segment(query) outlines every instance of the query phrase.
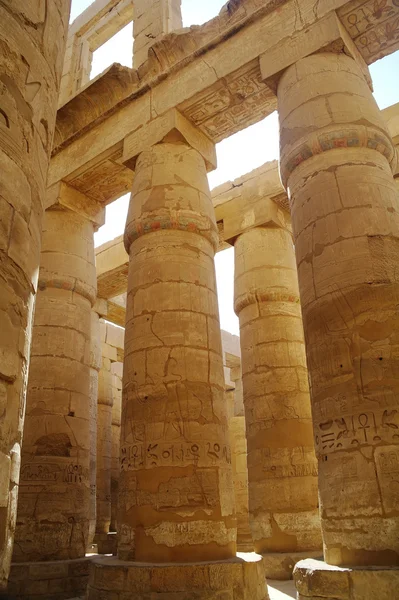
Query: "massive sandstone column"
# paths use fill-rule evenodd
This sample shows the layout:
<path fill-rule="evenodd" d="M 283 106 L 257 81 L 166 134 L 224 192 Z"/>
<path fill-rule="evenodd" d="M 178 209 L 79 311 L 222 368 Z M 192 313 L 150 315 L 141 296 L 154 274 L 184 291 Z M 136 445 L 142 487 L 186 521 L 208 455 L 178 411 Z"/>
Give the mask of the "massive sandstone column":
<path fill-rule="evenodd" d="M 32 337 L 32 346 L 21 467 L 20 490 L 13 560 L 17 562 L 73 559 L 85 556 L 88 539 L 90 487 L 89 483 L 90 449 L 90 365 L 92 307 L 96 298 L 96 277 L 94 261 L 93 223 L 84 216 L 70 210 L 58 206 L 46 211 L 43 228 L 39 286 Z"/>
<path fill-rule="evenodd" d="M 137 598 L 137 592 L 156 592 L 160 599 L 171 597 L 173 592 L 195 593 L 198 598 L 216 599 L 234 586 L 245 598 L 257 600 L 267 597 L 260 562 L 244 563 L 235 558 L 236 525 L 226 404 L 224 400 L 224 380 L 214 261 L 218 235 L 203 156 L 175 130 L 165 140 L 139 153 L 125 234 L 125 244 L 129 257 L 129 269 L 124 359 L 118 525 L 118 556 L 123 562 L 94 561 L 88 596 L 89 600 L 99 598 L 101 589 L 108 589 L 110 578 L 118 579 L 127 567 L 128 576 L 121 588 L 127 598 Z M 156 563 L 157 568 L 144 572 L 141 562 Z M 196 133 L 205 145 L 210 141 Z"/>
<path fill-rule="evenodd" d="M 88 549 L 93 542 L 95 533 L 97 509 L 96 492 L 97 458 L 97 413 L 98 393 L 99 371 L 101 367 L 101 355 L 99 314 L 93 309 L 91 315 L 91 340 L 90 363 L 90 420 L 89 424 L 90 436 L 90 465 L 89 469 L 90 491 L 90 514 L 88 542 Z"/>
<path fill-rule="evenodd" d="M 112 447 L 111 470 L 111 516 L 110 531 L 113 532 L 117 531 L 117 519 L 118 497 L 120 469 L 119 465 L 120 447 L 121 413 L 122 403 L 122 385 L 123 363 L 118 361 L 111 365 L 111 369 L 113 377 L 113 384 L 112 388 L 113 392 L 112 425 Z"/>
<path fill-rule="evenodd" d="M 16 515 L 20 457 L 30 345 L 33 306 L 37 283 L 40 248 L 40 236 L 47 171 L 55 119 L 59 84 L 61 74 L 70 6 L 70 0 L 54 0 L 46 6 L 40 0 L 31 0 L 27 2 L 1 3 L 0 8 L 0 143 L 0 383 L 0 588 L 6 585 L 11 559 Z"/>
<path fill-rule="evenodd" d="M 399 565 L 399 496 L 398 487 L 399 443 L 399 318 L 398 314 L 399 288 L 398 274 L 399 238 L 398 191 L 391 173 L 394 150 L 379 110 L 356 62 L 345 54 L 316 54 L 299 61 L 284 73 L 278 88 L 281 135 L 281 175 L 290 197 L 311 389 L 316 448 L 319 462 L 319 479 L 325 559 L 331 565 Z"/>
<path fill-rule="evenodd" d="M 119 521 L 120 535 L 118 554 L 120 558 L 144 561 L 172 561 L 183 562 L 225 559 L 235 556 L 235 521 L 226 407 L 224 401 L 224 379 L 214 263 L 217 234 L 203 157 L 184 142 L 159 144 L 141 154 L 138 159 L 125 235 L 125 247 L 130 256 L 125 341 L 125 361 L 123 379 L 123 406 L 121 437 L 121 461 Z M 134 497 L 138 505 L 131 506 Z"/>
<path fill-rule="evenodd" d="M 95 541 L 98 545 L 98 549 L 99 553 L 105 553 L 106 540 L 110 529 L 111 515 L 111 470 L 112 448 L 112 409 L 113 405 L 112 384 L 111 362 L 110 358 L 104 350 L 108 346 L 103 340 L 102 347 L 102 365 L 99 374 L 97 424 L 97 466 L 96 489 L 97 504 L 96 525 L 96 532 Z M 106 330 L 107 324 L 102 321 L 101 326 L 102 330 Z"/>
<path fill-rule="evenodd" d="M 317 468 L 313 442 L 312 422 L 303 331 L 294 250 L 291 232 L 287 229 L 275 226 L 249 229 L 238 236 L 235 242 L 235 310 L 239 318 L 244 402 L 248 450 L 249 513 L 255 551 L 263 554 L 274 553 L 292 553 L 320 550 L 322 545 L 318 507 Z M 283 554 L 280 561 L 286 561 Z"/>

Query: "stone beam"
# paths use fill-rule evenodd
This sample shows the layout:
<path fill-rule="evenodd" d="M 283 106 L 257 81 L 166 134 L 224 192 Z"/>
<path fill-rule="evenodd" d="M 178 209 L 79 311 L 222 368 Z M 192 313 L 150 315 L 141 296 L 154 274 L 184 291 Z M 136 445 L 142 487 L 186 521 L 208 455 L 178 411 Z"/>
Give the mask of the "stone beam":
<path fill-rule="evenodd" d="M 265 3 L 258 0 L 242 0 L 226 7 L 216 18 L 202 26 L 169 34 L 151 48 L 148 59 L 139 72 L 127 68 L 113 67 L 87 86 L 58 112 L 57 127 L 49 177 L 50 186 L 61 179 L 90 196 L 105 202 L 126 192 L 126 179 L 133 176 L 124 163 L 125 138 L 135 133 L 142 135 L 149 123 L 169 110 L 177 108 L 188 121 L 199 129 L 213 142 L 218 142 L 262 119 L 276 109 L 275 93 L 265 81 L 260 68 L 260 59 L 269 54 L 289 55 L 292 37 L 300 31 L 307 32 L 313 25 L 346 3 L 342 0 L 333 0 L 321 3 L 308 0 L 299 5 L 292 0 L 281 0 Z M 267 75 L 272 77 L 274 69 L 268 69 Z"/>

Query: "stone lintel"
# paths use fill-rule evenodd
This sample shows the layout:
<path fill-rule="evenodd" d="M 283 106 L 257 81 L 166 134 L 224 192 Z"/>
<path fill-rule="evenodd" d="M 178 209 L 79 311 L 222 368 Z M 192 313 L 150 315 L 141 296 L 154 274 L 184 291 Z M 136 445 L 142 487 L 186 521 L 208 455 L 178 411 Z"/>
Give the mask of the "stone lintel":
<path fill-rule="evenodd" d="M 127 562 L 109 557 L 93 559 L 91 567 L 86 600 L 101 600 L 109 597 L 113 600 L 132 600 L 156 597 L 162 600 L 193 598 L 197 600 L 221 600 L 221 598 L 247 600 L 269 600 L 262 559 L 259 555 L 251 554 L 249 561 L 238 557 L 222 561 L 190 563 L 143 563 Z"/>
<path fill-rule="evenodd" d="M 298 595 L 298 600 L 356 600 L 399 600 L 399 567 L 352 567 L 346 568 L 333 566 L 321 561 L 312 559 L 301 560 L 296 564 L 293 575 Z"/>
<path fill-rule="evenodd" d="M 352 39 L 340 21 L 335 11 L 332 11 L 324 17 L 307 28 L 301 30 L 289 38 L 282 47 L 276 47 L 260 56 L 260 67 L 263 80 L 269 80 L 299 60 L 309 55 L 325 49 L 334 52 L 343 51 L 357 61 L 369 85 L 372 90 L 372 82 L 368 67 Z"/>
<path fill-rule="evenodd" d="M 287 201 L 282 202 L 280 197 L 287 198 L 280 180 L 277 161 L 272 161 L 233 182 L 226 183 L 214 190 L 212 194 L 218 224 L 223 224 L 220 228 L 223 241 L 233 244 L 236 238 L 245 231 L 257 227 L 278 227 L 291 230 L 291 221 Z"/>
<path fill-rule="evenodd" d="M 207 136 L 196 127 L 176 109 L 171 109 L 162 115 L 154 119 L 138 130 L 130 134 L 124 139 L 123 146 L 123 157 L 119 160 L 134 171 L 137 158 L 140 153 L 156 144 L 162 142 L 171 132 L 178 132 L 187 143 L 190 146 L 199 152 L 204 159 L 207 167 L 208 172 L 216 169 L 217 163 L 215 145 Z"/>
<path fill-rule="evenodd" d="M 47 189 L 47 193 L 45 201 L 45 209 L 63 207 L 82 215 L 92 222 L 96 230 L 105 223 L 105 208 L 91 198 L 71 187 L 62 180 Z"/>

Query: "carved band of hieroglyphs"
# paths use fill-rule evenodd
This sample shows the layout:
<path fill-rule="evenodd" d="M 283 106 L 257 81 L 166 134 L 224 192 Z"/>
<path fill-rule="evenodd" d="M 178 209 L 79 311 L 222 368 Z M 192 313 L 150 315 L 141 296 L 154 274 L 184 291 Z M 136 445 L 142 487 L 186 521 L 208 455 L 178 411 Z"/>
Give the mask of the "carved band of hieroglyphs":
<path fill-rule="evenodd" d="M 194 464 L 197 466 L 206 466 L 224 463 L 231 464 L 231 456 L 230 447 L 226 445 L 221 445 L 217 442 L 212 441 L 210 442 L 160 443 L 155 442 L 144 444 L 124 444 L 121 448 L 121 470 L 138 470 L 148 468 L 175 466 L 185 467 Z"/>
<path fill-rule="evenodd" d="M 276 479 L 288 477 L 298 477 L 317 476 L 318 473 L 317 464 L 316 462 L 313 463 L 293 464 L 284 465 L 268 466 L 264 466 L 262 470 L 268 474 L 268 478 L 272 478 Z"/>
<path fill-rule="evenodd" d="M 179 230 L 198 234 L 208 239 L 216 251 L 219 243 L 219 236 L 216 224 L 212 220 L 205 216 L 199 215 L 177 215 L 173 216 L 169 215 L 165 215 L 154 219 L 153 217 L 140 219 L 139 221 L 134 221 L 128 224 L 124 240 L 126 251 L 129 252 L 130 245 L 137 239 L 145 234 L 162 230 Z"/>
<path fill-rule="evenodd" d="M 328 454 L 336 451 L 343 450 L 352 449 L 362 445 L 378 445 L 382 443 L 395 444 L 399 444 L 399 411 L 394 409 L 388 409 L 377 411 L 367 411 L 349 416 L 329 419 L 316 424 L 315 433 L 315 445 L 317 453 L 320 455 Z"/>
<path fill-rule="evenodd" d="M 349 9 L 346 5 L 338 11 L 339 16 L 343 24 L 351 36 L 364 59 L 368 64 L 390 53 L 396 49 L 399 39 L 399 0 L 365 0 L 364 2 L 348 3 Z"/>
<path fill-rule="evenodd" d="M 282 292 L 264 292 L 260 290 L 254 292 L 248 292 L 240 296 L 235 300 L 234 309 L 237 316 L 243 309 L 252 304 L 269 303 L 269 302 L 284 303 L 295 304 L 300 305 L 300 300 L 299 295 L 293 294 L 289 294 Z"/>
<path fill-rule="evenodd" d="M 89 475 L 89 470 L 81 465 L 72 463 L 65 466 L 63 466 L 53 463 L 46 463 L 42 464 L 32 463 L 24 464 L 21 470 L 20 478 L 20 482 L 46 483 L 82 483 L 88 481 Z"/>
<path fill-rule="evenodd" d="M 309 134 L 305 143 L 301 140 L 291 149 L 283 153 L 280 166 L 281 178 L 284 186 L 287 187 L 287 182 L 290 175 L 300 164 L 311 158 L 324 152 L 336 149 L 349 148 L 366 148 L 377 151 L 385 157 L 391 165 L 395 156 L 395 150 L 388 136 L 379 130 L 364 126 L 351 126 L 350 127 L 329 129 L 318 133 Z"/>

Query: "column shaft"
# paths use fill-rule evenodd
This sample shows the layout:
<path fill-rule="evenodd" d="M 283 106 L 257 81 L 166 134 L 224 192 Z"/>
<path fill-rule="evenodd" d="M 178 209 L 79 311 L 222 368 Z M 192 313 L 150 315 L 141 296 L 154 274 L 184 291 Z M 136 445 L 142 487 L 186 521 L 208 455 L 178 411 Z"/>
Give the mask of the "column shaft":
<path fill-rule="evenodd" d="M 20 457 L 30 345 L 33 306 L 37 283 L 40 249 L 40 237 L 47 171 L 56 113 L 58 91 L 61 74 L 70 6 L 70 0 L 55 0 L 46 7 L 40 0 L 32 0 L 28 3 L 0 3 L 0 42 L 2 50 L 0 54 L 1 89 L 0 130 L 0 409 L 0 588 L 6 585 L 11 559 L 17 503 Z"/>
<path fill-rule="evenodd" d="M 112 448 L 112 408 L 113 404 L 111 363 L 110 359 L 103 354 L 102 361 L 102 365 L 99 375 L 98 404 L 97 427 L 97 477 L 96 481 L 97 491 L 97 515 L 96 534 L 108 534 L 110 528 L 111 518 L 111 470 Z M 104 322 L 102 327 L 107 328 Z"/>
<path fill-rule="evenodd" d="M 90 455 L 90 381 L 91 311 L 96 295 L 94 255 L 93 224 L 84 217 L 68 210 L 50 210 L 45 213 L 42 242 L 41 264 L 33 334 L 22 456 L 19 500 L 14 552 L 14 562 L 72 559 L 85 556 L 88 541 L 90 485 L 89 477 Z"/>
<path fill-rule="evenodd" d="M 111 472 L 111 518 L 110 531 L 117 531 L 118 490 L 119 484 L 120 464 L 119 466 L 120 448 L 121 414 L 122 402 L 122 383 L 123 363 L 117 362 L 112 364 L 111 368 L 113 375 L 113 397 L 112 420 L 112 449 Z"/>
<path fill-rule="evenodd" d="M 249 511 L 252 534 L 256 551 L 260 553 L 271 552 L 295 552 L 321 548 L 321 535 L 318 509 L 317 470 L 313 444 L 312 424 L 303 333 L 294 250 L 291 235 L 288 231 L 277 228 L 255 228 L 245 232 L 235 241 L 235 310 L 239 317 L 243 389 L 248 450 Z"/>
<path fill-rule="evenodd" d="M 214 261 L 217 231 L 204 160 L 198 152 L 184 143 L 160 143 L 138 157 L 124 242 L 130 258 L 129 266 L 121 436 L 121 461 L 118 554 L 120 558 L 163 562 L 225 559 L 234 556 L 236 530 L 226 407 L 224 400 L 224 380 Z"/>
<path fill-rule="evenodd" d="M 92 309 L 91 318 L 91 341 L 90 364 L 90 466 L 89 470 L 90 484 L 90 517 L 88 547 L 93 543 L 96 527 L 97 511 L 96 488 L 97 466 L 97 414 L 99 374 L 102 360 L 101 354 L 100 331 L 99 315 Z"/>
<path fill-rule="evenodd" d="M 380 112 L 356 62 L 346 55 L 325 53 L 305 58 L 286 70 L 280 82 L 278 91 L 281 133 L 281 174 L 290 197 L 311 387 L 315 439 L 319 465 L 319 479 L 325 558 L 328 563 L 335 565 L 399 565 L 399 494 L 397 486 L 399 458 L 399 318 L 397 309 L 399 298 L 398 262 L 399 258 L 399 197 L 390 166 L 395 153 Z"/>

